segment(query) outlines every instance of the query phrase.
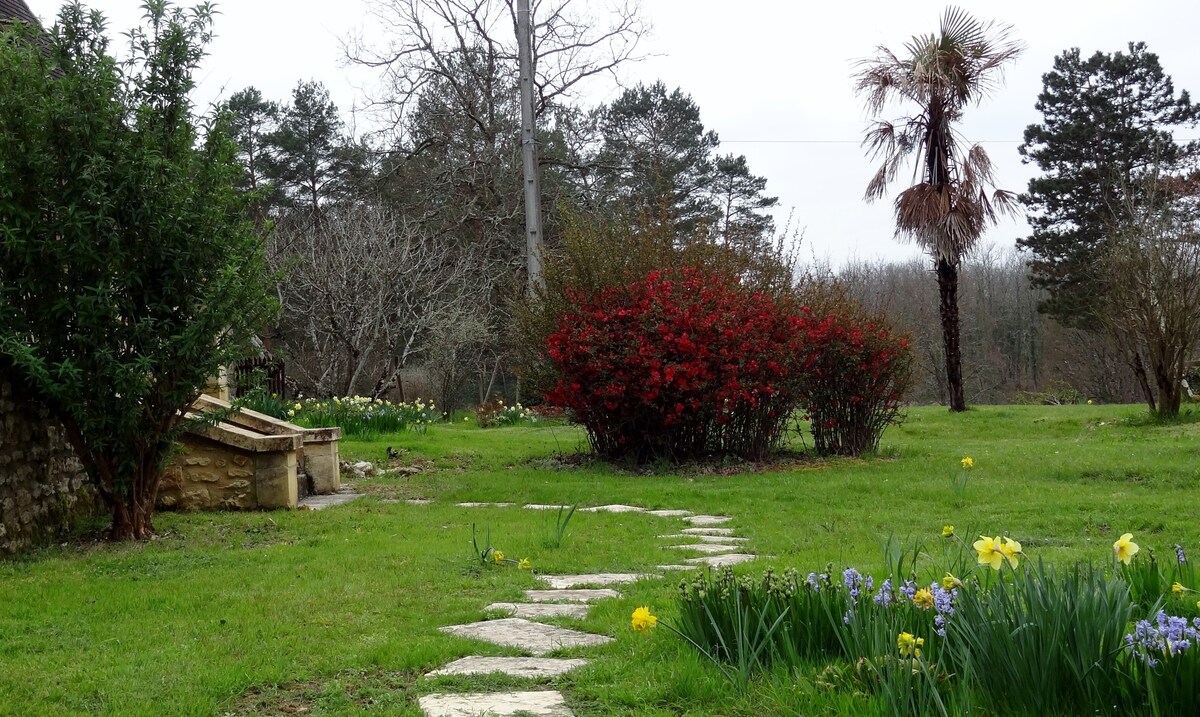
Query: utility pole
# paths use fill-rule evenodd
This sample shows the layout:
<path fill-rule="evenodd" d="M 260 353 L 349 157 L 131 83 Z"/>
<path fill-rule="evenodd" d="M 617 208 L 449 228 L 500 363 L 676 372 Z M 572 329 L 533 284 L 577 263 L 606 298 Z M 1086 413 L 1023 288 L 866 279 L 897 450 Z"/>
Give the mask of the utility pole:
<path fill-rule="evenodd" d="M 539 176 L 536 152 L 536 135 L 534 105 L 534 88 L 532 46 L 532 23 L 529 0 L 518 0 L 517 25 L 516 31 L 518 44 L 521 102 L 525 208 L 527 236 L 527 260 L 528 288 L 531 299 L 543 285 L 542 269 L 543 241 L 540 205 L 541 198 Z"/>

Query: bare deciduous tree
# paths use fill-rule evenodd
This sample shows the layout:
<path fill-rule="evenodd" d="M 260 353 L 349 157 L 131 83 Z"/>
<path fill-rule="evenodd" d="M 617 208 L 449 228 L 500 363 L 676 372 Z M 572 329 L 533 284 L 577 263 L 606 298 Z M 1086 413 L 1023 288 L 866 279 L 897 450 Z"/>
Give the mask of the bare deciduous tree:
<path fill-rule="evenodd" d="M 282 339 L 293 372 L 305 389 L 319 395 L 382 394 L 393 386 L 409 361 L 426 348 L 432 330 L 445 322 L 457 320 L 466 306 L 482 301 L 491 288 L 478 282 L 477 258 L 449 248 L 388 209 L 360 205 L 332 209 L 319 227 L 304 221 L 283 225 L 270 240 L 267 253 L 274 269 L 285 274 L 278 287 L 283 308 Z"/>
<path fill-rule="evenodd" d="M 346 41 L 344 49 L 351 62 L 382 70 L 386 95 L 374 99 L 371 104 L 389 112 L 396 127 L 430 84 L 450 82 L 462 100 L 462 109 L 482 130 L 493 123 L 492 108 L 472 103 L 477 92 L 464 82 L 464 62 L 467 75 L 487 84 L 494 81 L 498 65 L 510 66 L 507 76 L 516 78 L 517 53 L 516 38 L 517 14 L 514 0 L 372 0 L 369 13 L 391 34 L 382 46 L 375 46 L 360 34 Z M 598 4 L 581 0 L 536 0 L 532 3 L 534 72 L 536 115 L 541 116 L 559 100 L 572 96 L 582 82 L 599 75 L 614 73 L 622 63 L 638 59 L 637 46 L 650 27 L 640 19 L 638 3 L 622 0 L 610 2 L 603 13 L 588 13 Z"/>
<path fill-rule="evenodd" d="M 1188 197 L 1167 206 L 1151 200 L 1131 213 L 1132 221 L 1114 233 L 1101 260 L 1104 303 L 1100 319 L 1112 335 L 1136 357 L 1135 363 L 1145 368 L 1139 374 L 1150 410 L 1163 417 L 1178 415 L 1183 391 L 1182 383 L 1185 364 L 1200 347 L 1200 221 L 1187 205 Z"/>

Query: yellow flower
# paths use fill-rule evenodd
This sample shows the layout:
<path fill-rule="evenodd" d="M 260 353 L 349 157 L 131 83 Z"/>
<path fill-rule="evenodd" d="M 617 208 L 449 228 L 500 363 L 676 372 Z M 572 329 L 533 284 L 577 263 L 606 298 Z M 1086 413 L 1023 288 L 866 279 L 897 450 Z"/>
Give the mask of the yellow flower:
<path fill-rule="evenodd" d="M 289 410 L 287 415 L 289 416 L 287 417 L 294 417 L 295 413 L 295 411 L 293 410 Z"/>
<path fill-rule="evenodd" d="M 530 560 L 527 558 L 522 558 L 518 564 L 518 568 L 522 570 L 530 570 L 532 566 Z"/>
<path fill-rule="evenodd" d="M 294 410 L 298 412 L 302 410 L 302 404 L 298 403 L 297 402 L 294 406 Z"/>
<path fill-rule="evenodd" d="M 972 469 L 974 466 L 974 462 L 973 458 L 969 457 L 963 457 L 960 462 L 963 469 Z"/>
<path fill-rule="evenodd" d="M 949 590 L 963 585 L 962 581 L 950 573 L 948 573 L 941 579 L 941 584 L 944 589 Z"/>
<path fill-rule="evenodd" d="M 1174 582 L 1171 589 L 1173 594 L 1177 596 L 1181 596 L 1190 589 L 1184 587 L 1180 582 Z"/>
<path fill-rule="evenodd" d="M 999 570 L 1005 558 L 1005 554 L 1002 551 L 999 537 L 992 538 L 985 536 L 981 536 L 981 539 L 974 542 L 973 546 L 977 553 L 978 564 L 983 565 L 989 565 L 995 570 Z"/>
<path fill-rule="evenodd" d="M 633 629 L 644 634 L 648 634 L 649 630 L 655 627 L 657 621 L 657 617 L 651 614 L 648 607 L 638 607 L 633 611 L 631 621 Z"/>
<path fill-rule="evenodd" d="M 929 609 L 933 607 L 934 603 L 934 598 L 930 589 L 926 588 L 920 588 L 914 594 L 912 600 L 913 604 L 924 609 Z"/>
<path fill-rule="evenodd" d="M 1140 549 L 1138 545 L 1132 541 L 1132 533 L 1124 533 L 1113 545 L 1113 547 L 1116 559 L 1127 565 L 1130 563 L 1134 555 L 1138 553 Z"/>
<path fill-rule="evenodd" d="M 898 635 L 897 644 L 901 657 L 920 657 L 921 653 L 921 648 L 924 643 L 924 638 L 916 637 L 907 632 L 903 632 Z"/>
<path fill-rule="evenodd" d="M 464 416 L 463 420 L 464 422 L 468 422 L 470 417 Z"/>
<path fill-rule="evenodd" d="M 503 562 L 505 558 L 505 554 L 502 551 L 496 550 L 493 553 L 493 560 L 497 563 Z"/>
<path fill-rule="evenodd" d="M 1091 399 L 1088 399 L 1087 401 L 1087 405 L 1093 405 L 1094 403 L 1095 402 Z"/>
<path fill-rule="evenodd" d="M 1009 561 L 1011 567 L 1015 569 L 1018 564 L 1017 556 L 1022 554 L 1022 549 L 1020 543 L 1005 537 L 1003 545 L 999 548 L 1004 557 Z"/>
<path fill-rule="evenodd" d="M 943 538 L 948 538 L 954 536 L 955 532 L 954 526 L 950 524 L 943 525 L 943 528 L 941 534 Z"/>

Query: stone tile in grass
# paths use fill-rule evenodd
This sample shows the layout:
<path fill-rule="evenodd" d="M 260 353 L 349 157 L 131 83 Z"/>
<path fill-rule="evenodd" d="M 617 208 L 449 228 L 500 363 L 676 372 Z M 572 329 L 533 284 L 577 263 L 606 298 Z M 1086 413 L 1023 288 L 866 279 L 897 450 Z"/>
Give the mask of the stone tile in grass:
<path fill-rule="evenodd" d="M 644 508 L 620 504 L 611 504 L 578 509 L 581 512 L 607 512 L 611 513 L 646 512 Z"/>
<path fill-rule="evenodd" d="M 660 509 L 658 510 L 650 510 L 646 511 L 647 514 L 659 517 L 681 517 L 693 515 L 691 511 L 679 509 Z"/>
<path fill-rule="evenodd" d="M 698 541 L 704 543 L 718 544 L 741 543 L 748 542 L 747 538 L 724 535 L 702 535 L 680 534 L 670 534 L 666 535 L 658 535 L 657 538 L 664 539 L 689 539 Z"/>
<path fill-rule="evenodd" d="M 729 528 L 704 527 L 682 528 L 681 533 L 692 535 L 727 536 L 732 535 L 735 531 Z"/>
<path fill-rule="evenodd" d="M 661 575 L 633 573 L 597 573 L 595 574 L 563 575 L 538 575 L 537 579 L 546 583 L 551 587 L 557 589 L 569 589 L 593 585 L 603 586 L 608 585 L 632 583 L 644 579 L 654 579 L 661 578 Z"/>
<path fill-rule="evenodd" d="M 694 564 L 700 564 L 707 565 L 711 567 L 720 567 L 748 562 L 756 559 L 756 555 L 731 553 L 730 554 L 714 555 L 687 559 L 686 562 Z"/>
<path fill-rule="evenodd" d="M 525 590 L 525 599 L 535 602 L 563 602 L 588 603 L 603 599 L 620 598 L 620 593 L 611 589 L 605 588 L 601 589 L 591 589 L 569 590 L 565 589 L 535 590 Z"/>
<path fill-rule="evenodd" d="M 684 521 L 689 523 L 694 526 L 699 527 L 709 527 L 723 524 L 733 519 L 727 516 L 701 515 L 694 515 L 683 518 Z"/>
<path fill-rule="evenodd" d="M 576 658 L 504 657 L 469 656 L 459 659 L 427 674 L 430 677 L 458 675 L 475 675 L 499 673 L 513 677 L 524 678 L 541 679 L 558 676 L 588 664 L 588 660 Z"/>
<path fill-rule="evenodd" d="M 556 691 L 527 691 L 523 692 L 444 694 L 427 695 L 419 699 L 419 706 L 427 717 L 478 717 L 483 714 L 492 717 L 513 717 L 517 715 L 528 715 L 532 717 L 573 717 L 573 713 L 566 705 L 562 695 Z"/>
<path fill-rule="evenodd" d="M 505 613 L 511 616 L 529 619 L 543 618 L 562 617 L 581 619 L 586 617 L 591 606 L 587 604 L 534 603 L 511 603 L 499 602 L 488 605 L 484 610 Z"/>
<path fill-rule="evenodd" d="M 740 546 L 725 544 L 701 543 L 692 544 L 664 546 L 665 549 L 686 550 L 711 554 L 728 553 L 737 551 Z"/>
<path fill-rule="evenodd" d="M 473 508 L 492 507 L 500 508 L 507 507 L 511 507 L 515 503 L 507 502 L 461 502 L 456 504 L 457 507 Z"/>
<path fill-rule="evenodd" d="M 480 640 L 503 646 L 518 648 L 539 657 L 559 649 L 598 646 L 612 642 L 614 638 L 539 623 L 520 618 L 505 618 L 466 624 L 442 627 L 441 631 L 461 637 Z"/>

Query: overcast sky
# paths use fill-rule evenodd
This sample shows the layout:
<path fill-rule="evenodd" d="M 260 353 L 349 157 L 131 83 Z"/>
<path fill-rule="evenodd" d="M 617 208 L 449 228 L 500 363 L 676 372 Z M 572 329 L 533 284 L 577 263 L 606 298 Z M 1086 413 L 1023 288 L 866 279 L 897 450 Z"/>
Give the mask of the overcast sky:
<path fill-rule="evenodd" d="M 747 155 L 752 171 L 768 178 L 768 193 L 780 197 L 780 222 L 794 209 L 795 223 L 805 229 L 805 251 L 839 264 L 850 258 L 915 256 L 916 249 L 893 241 L 890 202 L 866 206 L 860 198 L 874 168 L 858 145 L 867 120 L 850 82 L 854 63 L 882 43 L 898 50 L 911 35 L 936 31 L 945 3 L 928 0 L 799 2 L 792 0 L 642 0 L 642 14 L 655 28 L 642 47 L 654 56 L 624 68 L 623 84 L 662 80 L 691 94 L 700 107 L 703 123 L 721 136 L 722 151 Z M 1145 41 L 1180 88 L 1200 94 L 1200 55 L 1195 34 L 1200 25 L 1200 3 L 1196 0 L 1011 0 L 1007 3 L 959 2 L 980 17 L 1010 23 L 1028 50 L 1008 71 L 1005 88 L 968 112 L 962 133 L 971 141 L 982 142 L 996 164 L 1000 187 L 1021 191 L 1034 170 L 1021 164 L 1017 150 L 1025 126 L 1040 119 L 1033 105 L 1055 54 L 1075 45 L 1085 52 L 1123 50 L 1129 41 Z M 334 101 L 347 112 L 374 78 L 362 70 L 345 68 L 339 40 L 364 26 L 367 0 L 218 0 L 217 34 L 201 77 L 197 100 L 204 104 L 252 84 L 274 99 L 286 100 L 298 80 L 320 80 L 330 88 Z M 104 11 L 115 34 L 138 22 L 140 0 L 94 0 L 89 4 Z M 1010 246 L 1027 228 L 1019 219 L 992 229 L 984 241 Z M 43 21 L 51 21 L 60 3 L 56 0 L 26 0 Z M 618 90 L 609 82 L 586 88 L 591 104 L 611 99 Z M 576 0 L 598 10 L 608 2 Z"/>

